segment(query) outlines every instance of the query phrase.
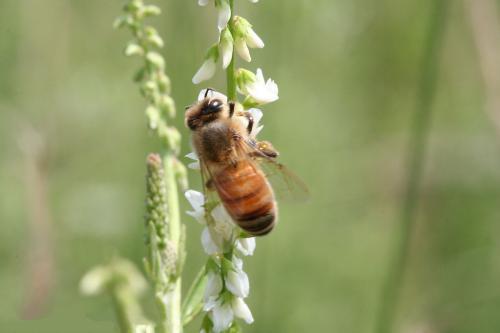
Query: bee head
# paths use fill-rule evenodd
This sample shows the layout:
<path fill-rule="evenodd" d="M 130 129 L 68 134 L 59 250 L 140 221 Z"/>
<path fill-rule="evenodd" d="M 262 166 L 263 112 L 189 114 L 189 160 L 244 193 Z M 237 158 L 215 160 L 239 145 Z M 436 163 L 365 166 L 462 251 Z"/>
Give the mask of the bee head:
<path fill-rule="evenodd" d="M 229 113 L 227 105 L 221 99 L 217 98 L 205 98 L 195 105 L 187 109 L 185 117 L 185 121 L 188 128 L 195 130 L 200 127 L 215 120 L 223 118 L 228 117 Z"/>

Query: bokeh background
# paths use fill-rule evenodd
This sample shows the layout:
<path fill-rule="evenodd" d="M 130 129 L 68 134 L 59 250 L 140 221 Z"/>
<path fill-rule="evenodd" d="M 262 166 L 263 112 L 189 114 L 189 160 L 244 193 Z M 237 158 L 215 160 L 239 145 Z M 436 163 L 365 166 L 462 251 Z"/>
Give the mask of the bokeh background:
<path fill-rule="evenodd" d="M 394 257 L 400 252 L 403 210 L 408 184 L 410 144 L 419 116 L 428 112 L 428 129 L 423 131 L 424 148 L 418 162 L 422 166 L 408 241 L 408 251 L 402 260 L 403 280 L 391 288 L 400 290 L 395 309 L 395 331 L 406 333 L 479 333 L 500 332 L 500 106 L 498 102 L 500 45 L 499 2 L 494 0 L 445 1 L 357 0 L 263 0 L 257 4 L 236 0 L 236 12 L 249 20 L 266 43 L 265 49 L 252 52 L 254 60 L 247 68 L 254 70 L 259 66 L 280 85 L 280 101 L 265 107 L 263 138 L 271 140 L 281 152 L 282 161 L 303 178 L 313 195 L 305 204 L 281 203 L 281 221 L 274 233 L 258 241 L 256 254 L 245 263 L 252 285 L 248 301 L 257 321 L 244 332 L 373 332 L 386 294 L 382 291 Z M 123 1 L 1 0 L 0 5 L 0 331 L 5 332 L 117 332 L 109 297 L 82 297 L 77 290 L 80 277 L 91 267 L 120 255 L 140 265 L 144 253 L 143 232 L 145 156 L 158 148 L 155 139 L 146 132 L 144 103 L 130 79 L 139 62 L 121 55 L 129 34 L 112 30 L 111 23 L 119 13 Z M 202 61 L 205 51 L 217 38 L 215 9 L 198 7 L 196 1 L 156 1 L 165 13 L 152 21 L 166 41 L 164 53 L 178 109 L 193 102 L 202 86 L 193 86 L 190 79 Z M 185 270 L 185 286 L 193 278 L 205 258 L 199 239 L 201 226 L 185 214 L 182 218 L 188 229 L 188 263 Z M 180 112 L 177 123 L 184 133 L 183 154 L 191 150 Z M 224 89 L 224 77 L 220 72 L 207 86 Z M 201 186 L 197 174 L 190 174 L 191 188 Z M 186 332 L 198 332 L 198 322 L 186 328 Z M 148 312 L 155 311 L 150 301 L 143 300 Z"/>

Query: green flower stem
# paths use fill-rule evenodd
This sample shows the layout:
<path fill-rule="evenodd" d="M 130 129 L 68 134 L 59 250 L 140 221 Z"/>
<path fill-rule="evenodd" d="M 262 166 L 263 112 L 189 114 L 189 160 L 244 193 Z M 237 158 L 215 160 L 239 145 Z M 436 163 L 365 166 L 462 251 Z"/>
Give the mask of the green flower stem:
<path fill-rule="evenodd" d="M 120 288 L 113 288 L 112 286 L 110 292 L 118 322 L 120 328 L 120 332 L 125 333 L 134 333 L 134 326 L 139 323 L 134 323 L 132 318 L 136 317 L 136 313 L 139 311 L 138 306 L 132 296 L 125 291 L 121 291 Z"/>
<path fill-rule="evenodd" d="M 234 63 L 235 58 L 234 45 L 233 43 L 233 52 L 231 60 L 226 70 L 227 84 L 227 92 L 228 100 L 232 101 L 236 101 L 237 96 L 236 93 L 236 83 Z M 234 35 L 232 25 L 234 14 L 234 0 L 229 0 L 229 4 L 231 12 L 231 17 L 229 21 L 228 28 L 230 32 Z"/>
<path fill-rule="evenodd" d="M 402 202 L 401 211 L 401 222 L 394 251 L 395 255 L 392 262 L 382 291 L 380 308 L 376 320 L 375 333 L 388 333 L 393 332 L 397 306 L 404 279 L 404 275 L 410 247 L 411 233 L 415 224 L 420 188 L 427 148 L 427 144 L 432 112 L 432 103 L 434 99 L 439 60 L 439 53 L 444 30 L 449 2 L 448 0 L 436 0 L 425 44 L 421 67 L 421 75 L 417 99 L 416 112 L 413 119 L 407 159 L 408 171 L 406 192 Z"/>
<path fill-rule="evenodd" d="M 174 172 L 175 155 L 171 152 L 167 152 L 164 157 L 165 180 L 167 196 L 167 201 L 169 216 L 169 227 L 168 238 L 176 248 L 178 256 L 184 252 L 184 246 L 181 241 L 181 230 L 180 213 L 178 193 L 177 183 Z M 168 294 L 166 298 L 167 324 L 167 332 L 172 333 L 182 333 L 182 327 L 181 294 L 181 279 L 179 276 L 180 271 L 171 282 Z"/>

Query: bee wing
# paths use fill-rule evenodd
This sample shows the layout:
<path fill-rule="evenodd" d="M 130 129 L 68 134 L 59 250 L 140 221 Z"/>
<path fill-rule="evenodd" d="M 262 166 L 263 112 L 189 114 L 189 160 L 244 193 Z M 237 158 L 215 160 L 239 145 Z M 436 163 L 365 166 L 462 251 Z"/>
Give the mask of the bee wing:
<path fill-rule="evenodd" d="M 254 160 L 261 169 L 272 187 L 276 196 L 280 199 L 295 201 L 306 201 L 310 196 L 309 190 L 306 184 L 296 175 L 284 165 L 276 161 L 276 157 L 270 157 L 257 148 L 256 142 L 250 139 L 245 141 L 246 157 Z"/>

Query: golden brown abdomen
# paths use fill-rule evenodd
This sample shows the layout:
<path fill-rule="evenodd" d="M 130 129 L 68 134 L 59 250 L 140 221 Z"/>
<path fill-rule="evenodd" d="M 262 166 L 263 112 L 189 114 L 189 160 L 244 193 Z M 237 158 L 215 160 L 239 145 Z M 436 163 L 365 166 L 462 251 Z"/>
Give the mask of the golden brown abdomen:
<path fill-rule="evenodd" d="M 264 235 L 270 232 L 274 226 L 276 219 L 276 206 L 273 191 L 262 172 L 250 161 L 241 161 L 235 166 L 229 166 L 214 175 L 214 183 L 220 198 L 226 209 L 231 216 L 241 228 L 250 234 L 256 236 Z"/>

